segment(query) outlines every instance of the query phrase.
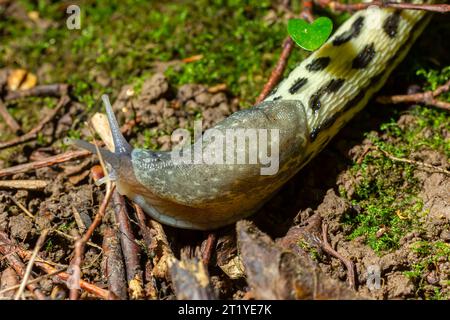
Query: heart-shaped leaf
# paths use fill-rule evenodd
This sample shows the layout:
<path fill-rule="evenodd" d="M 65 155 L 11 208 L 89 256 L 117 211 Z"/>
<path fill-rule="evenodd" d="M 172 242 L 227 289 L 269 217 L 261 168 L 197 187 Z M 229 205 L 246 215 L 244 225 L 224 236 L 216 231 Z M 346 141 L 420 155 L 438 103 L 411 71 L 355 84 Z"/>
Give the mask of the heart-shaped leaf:
<path fill-rule="evenodd" d="M 324 17 L 320 17 L 310 24 L 302 19 L 290 19 L 287 26 L 288 32 L 290 36 L 294 41 L 298 45 L 304 49 L 309 51 L 313 51 L 319 48 L 329 37 L 332 31 L 333 24 L 330 18 Z"/>

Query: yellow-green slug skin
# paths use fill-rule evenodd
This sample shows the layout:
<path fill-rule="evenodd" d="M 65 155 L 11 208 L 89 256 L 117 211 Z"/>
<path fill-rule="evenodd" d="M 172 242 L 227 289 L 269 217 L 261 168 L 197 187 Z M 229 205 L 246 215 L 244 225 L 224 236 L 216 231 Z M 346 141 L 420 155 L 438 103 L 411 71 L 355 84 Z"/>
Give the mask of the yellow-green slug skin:
<path fill-rule="evenodd" d="M 279 169 L 275 175 L 261 175 L 261 164 L 177 164 L 172 162 L 170 153 L 135 149 L 129 152 L 127 147 L 110 162 L 114 169 L 116 182 L 119 192 L 127 196 L 138 204 L 155 219 L 165 224 L 181 228 L 208 230 L 230 224 L 255 212 L 287 181 L 320 152 L 337 132 L 359 111 L 365 106 L 372 95 L 381 88 L 397 64 L 404 58 L 414 41 L 426 26 L 430 16 L 425 11 L 370 8 L 356 13 L 342 25 L 326 43 L 297 66 L 262 103 L 250 109 L 237 112 L 215 126 L 214 130 L 224 133 L 229 129 L 242 129 L 259 128 L 279 130 Z M 190 148 L 194 154 L 198 149 L 198 140 Z M 209 148 L 204 143 L 202 149 Z M 108 153 L 109 160 L 114 156 Z"/>

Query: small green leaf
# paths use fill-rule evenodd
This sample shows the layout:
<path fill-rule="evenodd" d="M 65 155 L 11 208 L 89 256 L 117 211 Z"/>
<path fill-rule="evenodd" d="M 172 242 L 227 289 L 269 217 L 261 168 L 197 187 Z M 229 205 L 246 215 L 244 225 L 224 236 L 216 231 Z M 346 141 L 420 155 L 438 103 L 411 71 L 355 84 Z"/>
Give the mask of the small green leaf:
<path fill-rule="evenodd" d="M 290 36 L 294 41 L 298 45 L 304 49 L 309 51 L 313 51 L 319 48 L 329 37 L 331 33 L 333 28 L 333 24 L 331 20 L 327 17 L 320 17 L 310 24 L 302 19 L 290 19 L 287 26 L 288 32 Z"/>

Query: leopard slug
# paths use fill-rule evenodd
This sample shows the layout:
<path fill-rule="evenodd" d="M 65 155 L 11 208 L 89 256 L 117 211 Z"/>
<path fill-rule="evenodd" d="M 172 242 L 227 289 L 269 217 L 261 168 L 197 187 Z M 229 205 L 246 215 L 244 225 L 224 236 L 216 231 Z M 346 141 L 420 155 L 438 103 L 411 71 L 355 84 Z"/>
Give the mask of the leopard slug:
<path fill-rule="evenodd" d="M 365 106 L 372 95 L 381 88 L 395 67 L 405 56 L 413 43 L 429 21 L 430 15 L 423 11 L 370 7 L 356 13 L 343 24 L 328 41 L 295 68 L 264 101 L 250 109 L 238 111 L 216 125 L 213 132 L 225 135 L 229 129 L 241 129 L 240 134 L 247 134 L 247 129 L 258 128 L 277 130 L 279 136 L 270 138 L 271 151 L 278 151 L 278 170 L 272 174 L 262 174 L 266 162 L 259 152 L 257 163 L 194 163 L 174 162 L 170 153 L 132 148 L 120 133 L 118 124 L 107 98 L 103 97 L 116 151 L 100 150 L 104 160 L 111 166 L 111 179 L 115 181 L 118 191 L 142 207 L 147 214 L 164 224 L 181 228 L 205 230 L 218 228 L 255 213 L 285 183 L 322 150 L 336 133 L 359 111 Z M 200 138 L 184 149 L 195 154 L 208 148 L 214 142 L 200 144 Z M 73 140 L 74 145 L 96 152 L 94 145 L 80 140 Z M 239 149 L 250 159 L 249 150 Z"/>

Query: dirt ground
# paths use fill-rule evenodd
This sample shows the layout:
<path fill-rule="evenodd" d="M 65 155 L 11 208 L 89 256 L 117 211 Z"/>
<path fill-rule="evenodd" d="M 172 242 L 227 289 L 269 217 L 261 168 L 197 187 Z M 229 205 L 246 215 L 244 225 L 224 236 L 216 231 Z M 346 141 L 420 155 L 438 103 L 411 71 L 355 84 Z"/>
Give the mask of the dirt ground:
<path fill-rule="evenodd" d="M 167 242 L 177 260 L 169 269 L 160 265 L 167 253 L 158 227 L 146 221 L 153 239 L 148 240 L 130 201 L 126 200 L 129 217 L 138 248 L 142 291 L 136 297 L 142 299 L 171 299 L 200 296 L 230 299 L 274 298 L 280 299 L 301 298 L 450 299 L 450 196 L 449 155 L 450 129 L 447 113 L 420 106 L 387 106 L 371 102 L 362 113 L 356 116 L 330 143 L 327 147 L 292 179 L 256 214 L 244 222 L 214 231 L 214 247 L 206 269 L 194 259 L 203 259 L 210 234 L 164 227 Z M 105 187 L 95 185 L 92 167 L 98 164 L 97 156 L 85 156 L 79 159 L 4 177 L 0 180 L 41 180 L 49 182 L 45 187 L 34 190 L 0 188 L 0 232 L 24 250 L 32 251 L 42 230 L 51 229 L 39 254 L 40 259 L 51 262 L 56 268 L 67 268 L 74 256 L 74 241 L 93 220 L 105 195 Z M 118 88 L 113 108 L 120 124 L 139 119 L 125 134 L 133 146 L 165 150 L 173 147 L 169 134 L 177 128 L 190 128 L 194 120 L 202 117 L 205 130 L 243 107 L 239 97 L 222 84 L 175 83 L 164 73 L 165 61 L 143 78 L 139 90 L 131 82 Z M 44 159 L 74 149 L 62 141 L 69 135 L 87 139 L 93 135 L 82 122 L 91 118 L 82 101 L 71 91 L 71 100 L 35 138 L 25 144 L 1 150 L 0 169 Z M 107 249 L 105 234 L 118 227 L 114 207 L 110 205 L 102 222 L 86 247 L 81 277 L 101 288 L 110 289 Z M 64 281 L 55 277 L 45 277 L 36 283 L 44 294 L 55 299 L 66 299 L 70 293 Z M 6 288 L 21 281 L 17 271 L 11 272 L 11 262 L 4 253 L 0 258 L 0 297 L 7 298 L 15 291 L 1 292 Z M 20 98 L 18 104 L 7 107 L 24 108 L 27 104 L 42 109 L 39 118 L 50 114 L 58 98 Z M 412 66 L 409 62 L 390 78 L 385 94 L 395 89 L 416 90 L 414 81 L 405 84 L 402 72 Z M 10 92 L 7 82 L 15 68 L 13 63 L 0 68 L 0 93 L 3 98 Z M 4 121 L 0 121 L 1 142 L 11 139 L 14 135 Z M 328 228 L 327 241 L 341 259 L 324 249 L 323 226 Z M 347 261 L 354 263 L 355 289 L 349 289 L 350 276 Z M 321 281 L 318 295 L 309 282 L 317 275 Z M 423 38 L 412 52 L 418 55 L 429 40 Z M 46 73 L 47 65 L 37 70 L 39 80 L 52 77 Z M 93 294 L 82 290 L 82 299 L 98 298 Z M 44 276 L 43 270 L 35 267 L 32 277 Z M 207 290 L 200 285 L 199 274 L 206 277 Z M 187 279 L 194 283 L 190 289 L 179 285 Z M 108 83 L 113 81 L 103 74 L 97 81 Z M 370 286 L 372 279 L 379 281 L 379 287 Z M 23 126 L 28 127 L 27 120 L 19 119 Z M 128 297 L 133 299 L 132 289 L 128 288 Z M 27 111 L 19 110 L 13 114 L 21 115 Z M 374 279 L 370 270 L 376 270 Z M 52 108 L 42 108 L 50 103 Z"/>

